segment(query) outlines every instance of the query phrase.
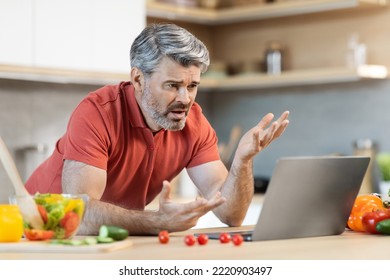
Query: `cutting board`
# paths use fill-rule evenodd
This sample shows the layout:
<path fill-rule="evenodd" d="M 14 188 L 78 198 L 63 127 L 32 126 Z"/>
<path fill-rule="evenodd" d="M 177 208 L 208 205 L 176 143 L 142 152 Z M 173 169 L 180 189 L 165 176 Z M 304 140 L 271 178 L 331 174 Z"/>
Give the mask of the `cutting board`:
<path fill-rule="evenodd" d="M 128 238 L 122 241 L 116 241 L 112 243 L 104 243 L 92 245 L 81 245 L 77 246 L 57 244 L 51 244 L 50 241 L 30 241 L 23 239 L 20 242 L 0 243 L 0 253 L 61 253 L 97 253 L 110 252 L 122 249 L 129 247 L 133 244 L 131 239 Z"/>

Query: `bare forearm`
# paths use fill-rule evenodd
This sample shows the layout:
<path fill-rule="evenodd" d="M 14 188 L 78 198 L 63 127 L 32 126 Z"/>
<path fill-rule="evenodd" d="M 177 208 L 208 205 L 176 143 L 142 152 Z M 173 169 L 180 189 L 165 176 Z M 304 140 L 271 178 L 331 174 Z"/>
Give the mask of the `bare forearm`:
<path fill-rule="evenodd" d="M 152 235 L 156 234 L 161 230 L 157 216 L 156 211 L 136 210 L 129 210 L 107 203 L 96 200 L 91 200 L 88 204 L 88 208 L 85 214 L 82 226 L 80 228 L 79 234 L 84 235 L 97 235 L 101 225 L 115 225 L 127 229 L 131 235 Z"/>
<path fill-rule="evenodd" d="M 216 209 L 215 213 L 221 220 L 231 226 L 240 226 L 244 219 L 249 206 L 253 197 L 254 190 L 253 173 L 253 164 L 252 160 L 247 161 L 244 163 L 238 160 L 234 160 L 227 178 L 221 190 L 222 196 L 227 199 L 225 203 Z"/>

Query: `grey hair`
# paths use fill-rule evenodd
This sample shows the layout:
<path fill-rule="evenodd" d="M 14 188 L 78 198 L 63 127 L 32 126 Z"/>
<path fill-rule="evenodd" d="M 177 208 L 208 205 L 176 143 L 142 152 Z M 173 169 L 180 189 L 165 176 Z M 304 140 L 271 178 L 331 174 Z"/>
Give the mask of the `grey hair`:
<path fill-rule="evenodd" d="M 138 67 L 145 75 L 150 76 L 158 66 L 162 58 L 166 56 L 183 66 L 187 67 L 193 65 L 200 67 L 202 73 L 206 72 L 210 62 L 208 50 L 204 43 L 197 38 L 187 30 L 174 24 L 152 24 L 144 29 L 137 37 L 132 44 L 130 51 L 130 59 L 131 67 Z"/>

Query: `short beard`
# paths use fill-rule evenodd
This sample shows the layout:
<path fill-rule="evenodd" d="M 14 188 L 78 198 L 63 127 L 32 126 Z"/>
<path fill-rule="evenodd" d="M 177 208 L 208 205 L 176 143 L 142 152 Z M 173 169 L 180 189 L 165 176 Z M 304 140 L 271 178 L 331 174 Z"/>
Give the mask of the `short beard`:
<path fill-rule="evenodd" d="M 150 116 L 155 123 L 160 127 L 166 130 L 178 131 L 183 129 L 185 126 L 186 119 L 182 120 L 171 120 L 167 118 L 169 112 L 175 109 L 187 109 L 188 112 L 188 106 L 181 104 L 172 104 L 166 109 L 168 110 L 163 110 L 159 105 L 156 99 L 152 96 L 151 91 L 145 80 L 145 89 L 142 95 L 141 100 L 141 104 L 143 108 Z"/>

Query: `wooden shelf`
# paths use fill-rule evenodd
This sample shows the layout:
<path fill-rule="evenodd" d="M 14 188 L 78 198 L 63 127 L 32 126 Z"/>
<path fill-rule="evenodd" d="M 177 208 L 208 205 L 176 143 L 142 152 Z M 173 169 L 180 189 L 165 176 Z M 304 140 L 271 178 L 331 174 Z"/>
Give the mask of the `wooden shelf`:
<path fill-rule="evenodd" d="M 351 8 L 366 7 L 383 6 L 387 5 L 388 0 L 301 0 L 268 4 L 257 4 L 220 9 L 194 8 L 187 8 L 159 2 L 155 0 L 147 0 L 147 16 L 152 17 L 170 20 L 175 20 L 210 25 L 214 25 L 240 22 L 289 16 L 345 9 Z"/>
<path fill-rule="evenodd" d="M 129 80 L 129 75 L 122 73 L 97 72 L 93 71 L 81 71 L 47 68 L 33 67 L 10 65 L 0 65 L 0 79 L 19 80 L 42 82 L 65 84 L 74 84 L 97 85 L 115 84 L 120 81 Z"/>
<path fill-rule="evenodd" d="M 211 91 L 217 90 L 220 91 L 245 90 L 251 89 L 274 88 L 289 86 L 298 86 L 324 84 L 329 84 L 360 81 L 367 79 L 388 79 L 388 71 L 386 67 L 378 65 L 363 65 L 356 69 L 346 68 L 325 68 L 301 70 L 289 71 L 284 72 L 280 75 L 254 74 L 246 74 L 223 78 L 211 78 L 206 75 L 201 79 L 201 89 Z"/>
<path fill-rule="evenodd" d="M 388 79 L 388 71 L 386 67 L 378 65 L 364 65 L 356 69 L 344 68 L 325 68 L 301 70 L 289 71 L 284 72 L 280 75 L 254 74 L 246 74 L 221 78 L 213 78 L 206 75 L 202 77 L 201 82 L 200 90 L 209 91 L 221 91 L 242 90 L 268 88 L 275 88 L 287 86 L 326 84 L 358 81 L 366 79 Z M 0 65 L 0 79 L 32 81 L 65 84 L 74 84 L 97 85 L 115 84 L 121 81 L 129 80 L 129 75 L 122 73 L 112 73 L 81 71 L 76 71 L 56 69 L 20 66 Z"/>

